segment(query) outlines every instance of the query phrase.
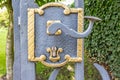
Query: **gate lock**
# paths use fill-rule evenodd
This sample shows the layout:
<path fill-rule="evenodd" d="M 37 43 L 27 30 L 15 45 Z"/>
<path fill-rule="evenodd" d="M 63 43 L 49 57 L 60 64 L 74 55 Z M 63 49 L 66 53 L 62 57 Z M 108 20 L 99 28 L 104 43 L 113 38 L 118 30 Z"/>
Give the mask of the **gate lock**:
<path fill-rule="evenodd" d="M 28 60 L 31 61 L 38 61 L 45 65 L 45 66 L 52 67 L 59 67 L 63 66 L 69 62 L 81 62 L 82 60 L 82 38 L 83 38 L 89 35 L 92 29 L 93 25 L 95 21 L 99 21 L 101 19 L 94 17 L 88 16 L 84 17 L 83 14 L 83 9 L 81 8 L 70 8 L 63 4 L 59 3 L 48 3 L 39 8 L 29 8 L 28 11 Z M 84 33 L 83 30 L 83 23 L 84 19 L 82 18 L 84 18 L 88 19 L 90 23 L 89 24 L 88 28 Z"/>

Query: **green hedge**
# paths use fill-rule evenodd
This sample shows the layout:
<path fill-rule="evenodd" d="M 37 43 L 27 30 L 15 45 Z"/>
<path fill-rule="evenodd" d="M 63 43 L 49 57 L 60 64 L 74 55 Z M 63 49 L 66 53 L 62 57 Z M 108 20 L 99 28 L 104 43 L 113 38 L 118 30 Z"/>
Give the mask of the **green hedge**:
<path fill-rule="evenodd" d="M 98 22 L 96 22 L 93 29 L 91 34 L 85 39 L 85 48 L 89 54 L 89 55 L 95 62 L 99 62 L 99 63 L 104 65 L 109 71 L 111 74 L 113 78 L 113 76 L 119 78 L 120 78 L 120 47 L 120 0 L 88 0 L 86 1 L 85 2 L 85 15 L 89 15 L 96 16 L 102 19 L 102 21 Z M 87 26 L 86 27 L 87 29 Z"/>

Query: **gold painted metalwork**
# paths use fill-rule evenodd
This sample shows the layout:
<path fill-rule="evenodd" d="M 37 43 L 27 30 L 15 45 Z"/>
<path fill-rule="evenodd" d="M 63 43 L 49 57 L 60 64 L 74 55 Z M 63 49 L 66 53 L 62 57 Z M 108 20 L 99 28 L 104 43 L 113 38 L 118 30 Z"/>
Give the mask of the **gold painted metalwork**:
<path fill-rule="evenodd" d="M 61 23 L 61 21 L 59 20 L 51 20 L 47 21 L 47 34 L 49 35 L 50 34 L 48 30 L 48 28 L 51 24 L 56 23 Z M 59 35 L 63 33 L 61 32 L 63 31 L 59 30 L 55 33 L 55 35 Z"/>
<path fill-rule="evenodd" d="M 36 13 L 37 13 L 41 15 L 45 14 L 44 13 L 44 9 L 46 8 L 53 7 L 60 7 L 64 8 L 64 9 L 63 13 L 66 15 L 68 15 L 72 13 L 79 13 L 83 11 L 82 8 L 70 8 L 63 4 L 57 3 L 50 3 L 46 4 L 39 8 L 34 8 L 35 12 Z"/>
<path fill-rule="evenodd" d="M 78 32 L 82 32 L 83 30 L 83 12 L 82 8 L 70 8 L 64 5 L 65 4 L 55 3 L 50 3 L 46 4 L 39 8 L 29 8 L 28 11 L 28 60 L 31 61 L 38 61 L 45 65 L 49 67 L 60 67 L 65 65 L 66 63 L 71 62 L 81 62 L 82 60 L 82 49 L 83 39 L 78 39 L 77 42 L 77 57 L 74 58 L 69 55 L 65 55 L 65 61 L 61 63 L 47 63 L 45 60 L 47 59 L 45 55 L 41 55 L 40 57 L 35 57 L 35 54 L 34 47 L 35 49 L 34 44 L 35 44 L 34 41 L 34 36 L 35 38 L 34 31 L 34 14 L 37 13 L 41 15 L 41 16 L 44 15 L 45 12 L 44 11 L 45 8 L 54 7 L 61 7 L 65 10 L 62 12 L 66 15 L 68 15 L 72 13 L 74 13 L 78 14 Z M 54 22 L 55 21 L 51 22 L 48 21 L 47 26 L 50 27 L 48 26 Z M 58 31 L 58 34 L 61 34 L 62 32 L 63 31 Z M 53 62 L 56 62 L 56 59 L 55 61 L 51 59 Z"/>
<path fill-rule="evenodd" d="M 33 62 L 34 61 L 38 61 L 45 65 L 45 66 L 52 67 L 61 67 L 67 64 L 69 61 L 68 59 L 65 59 L 65 61 L 61 63 L 49 63 L 44 60 L 46 60 L 46 56 L 44 55 L 42 55 L 39 57 L 34 58 Z"/>
<path fill-rule="evenodd" d="M 84 17 L 83 12 L 83 10 L 82 12 L 79 8 L 78 11 L 78 24 L 77 31 L 79 32 L 83 32 L 83 20 L 84 22 L 83 18 L 84 19 L 83 15 Z M 77 39 L 77 57 L 83 58 L 82 57 L 82 53 L 84 48 L 83 47 L 83 39 Z"/>
<path fill-rule="evenodd" d="M 60 60 L 60 58 L 59 53 L 63 52 L 63 49 L 62 48 L 58 48 L 58 49 L 55 47 L 51 47 L 53 48 L 47 48 L 47 52 L 51 54 L 50 55 L 49 60 L 53 62 L 56 62 Z"/>
<path fill-rule="evenodd" d="M 34 61 L 34 55 L 35 57 L 34 52 L 34 9 L 28 9 L 28 60 L 32 61 L 33 59 Z"/>

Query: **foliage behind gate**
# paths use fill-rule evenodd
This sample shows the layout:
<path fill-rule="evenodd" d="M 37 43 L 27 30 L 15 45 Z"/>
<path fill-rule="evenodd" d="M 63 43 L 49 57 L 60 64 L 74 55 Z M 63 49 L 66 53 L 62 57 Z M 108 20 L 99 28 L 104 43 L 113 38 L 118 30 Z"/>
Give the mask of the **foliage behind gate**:
<path fill-rule="evenodd" d="M 97 23 L 96 24 L 91 35 L 85 39 L 85 48 L 89 54 L 92 59 L 94 59 L 95 62 L 99 62 L 99 63 L 104 65 L 108 70 L 109 68 L 109 71 L 113 73 L 111 74 L 116 77 L 119 77 L 120 79 L 120 59 L 119 61 L 120 57 L 120 1 L 118 0 L 86 0 L 85 3 L 85 15 L 91 15 L 96 16 L 102 19 L 102 21 Z"/>

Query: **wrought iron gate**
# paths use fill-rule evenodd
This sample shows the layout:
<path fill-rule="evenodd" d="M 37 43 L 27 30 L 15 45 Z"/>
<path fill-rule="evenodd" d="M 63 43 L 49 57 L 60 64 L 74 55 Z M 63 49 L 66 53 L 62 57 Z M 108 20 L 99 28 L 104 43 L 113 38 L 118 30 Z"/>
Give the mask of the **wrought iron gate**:
<path fill-rule="evenodd" d="M 14 2 L 12 2 L 14 10 L 14 37 L 15 47 L 14 68 L 14 80 L 35 80 L 35 66 L 34 62 L 40 62 L 44 65 L 50 67 L 54 67 L 55 69 L 49 78 L 49 80 L 55 80 L 57 75 L 60 70 L 60 68 L 70 62 L 74 62 L 75 64 L 75 79 L 78 80 L 84 80 L 84 57 L 83 59 L 84 53 L 84 42 L 83 38 L 84 38 L 89 35 L 92 29 L 94 22 L 100 20 L 99 18 L 90 16 L 84 16 L 84 1 L 82 0 L 75 0 L 75 8 L 70 8 L 67 6 L 63 4 L 59 3 L 49 3 L 39 7 L 34 3 L 34 0 L 11 0 Z M 96 63 L 94 64 L 101 74 L 103 80 L 110 80 L 108 74 L 103 67 Z M 84 18 L 89 20 L 89 24 L 88 28 L 84 33 L 83 30 L 84 22 Z"/>

